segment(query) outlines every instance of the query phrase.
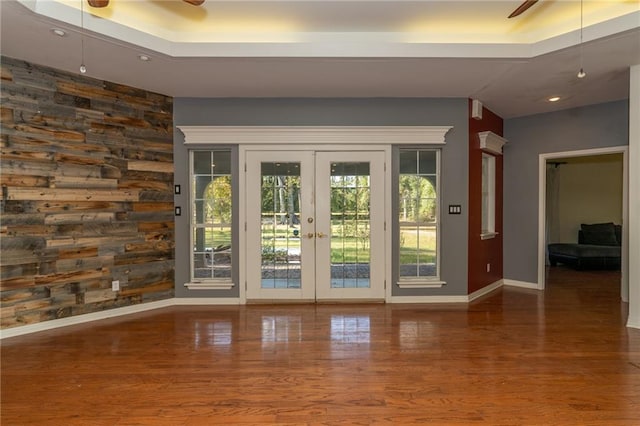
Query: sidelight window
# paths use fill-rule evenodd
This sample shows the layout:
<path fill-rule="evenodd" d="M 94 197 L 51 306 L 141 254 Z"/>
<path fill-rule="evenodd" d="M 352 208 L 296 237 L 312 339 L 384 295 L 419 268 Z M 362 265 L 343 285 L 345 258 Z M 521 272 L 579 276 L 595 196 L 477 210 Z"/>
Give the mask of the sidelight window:
<path fill-rule="evenodd" d="M 425 282 L 437 281 L 439 276 L 439 163 L 440 151 L 436 149 L 399 149 L 398 201 L 399 275 L 401 287 L 418 286 Z"/>
<path fill-rule="evenodd" d="M 481 208 L 481 238 L 484 239 L 492 238 L 496 235 L 495 232 L 495 174 L 495 156 L 484 153 L 482 155 L 482 185 Z"/>
<path fill-rule="evenodd" d="M 191 282 L 196 283 L 222 281 L 227 282 L 231 281 L 232 255 L 232 197 L 231 150 L 195 150 L 190 152 L 191 178 L 190 190 L 191 198 L 190 226 L 192 251 L 191 258 Z"/>

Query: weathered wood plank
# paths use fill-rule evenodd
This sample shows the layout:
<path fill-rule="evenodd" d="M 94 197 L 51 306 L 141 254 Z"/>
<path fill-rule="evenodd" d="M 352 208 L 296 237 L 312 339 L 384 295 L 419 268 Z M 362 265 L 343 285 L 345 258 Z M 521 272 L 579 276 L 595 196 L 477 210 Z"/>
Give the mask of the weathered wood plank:
<path fill-rule="evenodd" d="M 164 280 L 166 281 L 161 281 L 154 284 L 143 287 L 130 288 L 130 287 L 123 288 L 119 293 L 119 297 L 124 297 L 149 293 L 153 293 L 165 291 L 173 289 L 174 285 L 173 280 Z"/>
<path fill-rule="evenodd" d="M 145 171 L 157 172 L 168 173 L 174 173 L 174 167 L 173 163 L 166 162 L 150 161 L 132 160 L 128 160 L 128 170 Z"/>
<path fill-rule="evenodd" d="M 0 64 L 0 78 L 3 82 L 3 84 L 13 81 L 13 74 L 11 70 L 7 61 L 3 60 Z"/>
<path fill-rule="evenodd" d="M 9 187 L 7 190 L 7 200 L 36 200 L 59 201 L 137 201 L 139 198 L 139 191 L 135 190 L 109 190 L 95 189 L 89 190 L 52 188 L 50 189 L 30 189 Z"/>
<path fill-rule="evenodd" d="M 173 162 L 173 152 L 166 152 L 152 151 L 147 149 L 143 150 L 139 149 L 127 149 L 119 147 L 112 147 L 112 154 L 131 160 L 140 160 L 158 162 Z"/>
<path fill-rule="evenodd" d="M 47 285 L 64 284 L 74 282 L 78 282 L 87 281 L 92 279 L 101 278 L 105 273 L 101 270 L 83 270 L 79 271 L 75 271 L 44 275 L 35 276 L 35 285 Z"/>
<path fill-rule="evenodd" d="M 53 94 L 53 99 L 56 104 L 61 105 L 71 106 L 75 108 L 87 109 L 91 109 L 91 100 L 89 97 L 73 95 L 69 95 L 59 92 Z"/>
<path fill-rule="evenodd" d="M 138 228 L 139 232 L 147 233 L 150 232 L 155 232 L 163 234 L 168 234 L 173 231 L 175 227 L 175 223 L 172 221 L 167 221 L 163 222 L 142 222 L 138 224 Z"/>
<path fill-rule="evenodd" d="M 13 174 L 8 174 L 4 173 L 0 173 L 0 186 L 27 187 L 49 187 L 49 178 L 45 176 L 40 176 Z"/>
<path fill-rule="evenodd" d="M 160 211 L 158 212 L 117 212 L 116 216 L 118 220 L 139 222 L 140 223 L 148 221 L 151 222 L 157 222 L 158 220 L 169 221 L 174 219 L 174 211 Z"/>
<path fill-rule="evenodd" d="M 16 313 L 15 307 L 13 306 L 2 306 L 0 309 L 0 317 L 3 321 L 6 319 L 10 319 L 14 317 L 15 317 Z"/>
<path fill-rule="evenodd" d="M 84 304 L 88 304 L 110 300 L 116 299 L 117 293 L 110 290 L 106 290 L 102 289 L 104 290 L 88 291 L 84 293 Z"/>
<path fill-rule="evenodd" d="M 65 202 L 33 201 L 23 201 L 25 200 L 16 201 L 8 200 L 5 204 L 5 212 L 17 214 L 20 213 L 51 213 L 75 211 L 80 213 L 95 210 L 106 212 L 128 211 L 133 209 L 130 202 L 117 202 L 95 201 Z"/>
<path fill-rule="evenodd" d="M 175 245 L 174 241 L 170 240 L 162 241 L 150 240 L 143 243 L 131 243 L 125 245 L 125 252 L 136 252 L 159 251 L 168 251 L 173 249 Z"/>
<path fill-rule="evenodd" d="M 82 155 L 71 154 L 65 153 L 59 153 L 59 152 L 54 155 L 54 161 L 58 162 L 62 162 L 65 164 L 92 165 L 102 165 L 104 162 L 104 154 L 101 152 L 92 152 L 85 150 Z"/>
<path fill-rule="evenodd" d="M 0 299 L 3 305 L 9 305 L 25 301 L 37 299 L 47 298 L 51 296 L 51 289 L 45 286 L 41 286 L 39 287 L 35 287 L 24 289 L 15 290 L 3 292 Z"/>
<path fill-rule="evenodd" d="M 139 189 L 150 190 L 160 192 L 170 192 L 173 188 L 173 183 L 169 181 L 156 181 L 138 180 L 120 179 L 118 186 L 121 189 Z"/>
<path fill-rule="evenodd" d="M 73 213 L 65 213 L 49 214 L 45 216 L 44 223 L 50 225 L 70 224 L 91 223 L 113 222 L 115 219 L 115 212 L 75 212 Z"/>
<path fill-rule="evenodd" d="M 14 225 L 7 229 L 6 235 L 12 237 L 26 236 L 35 237 L 49 237 L 55 234 L 56 229 L 50 226 L 44 225 Z"/>
<path fill-rule="evenodd" d="M 22 225 L 45 224 L 45 215 L 40 213 L 24 214 L 14 214 L 6 212 L 2 214 L 2 222 L 3 226 L 9 227 L 18 225 Z"/>
<path fill-rule="evenodd" d="M 97 256 L 95 257 L 67 259 L 61 259 L 56 262 L 56 269 L 59 273 L 76 271 L 86 269 L 99 269 L 105 267 L 110 267 L 114 265 L 114 256 Z"/>
<path fill-rule="evenodd" d="M 62 260 L 63 259 L 78 259 L 90 257 L 98 257 L 98 248 L 94 246 L 95 247 L 87 247 L 66 249 L 62 249 L 58 250 L 58 258 Z"/>
<path fill-rule="evenodd" d="M 170 250 L 136 251 L 130 251 L 123 254 L 114 256 L 114 265 L 119 266 L 125 264 L 138 264 L 169 260 L 174 258 L 173 250 L 169 249 Z"/>
<path fill-rule="evenodd" d="M 45 177 L 49 177 L 57 175 L 64 176 L 78 176 L 99 178 L 102 174 L 102 166 L 88 166 L 76 164 L 62 164 L 53 162 L 31 161 L 7 160 L 2 159 L 0 163 L 3 173 L 14 174 L 32 175 Z"/>
<path fill-rule="evenodd" d="M 45 248 L 47 243 L 46 238 L 31 236 L 18 236 L 14 237 L 10 236 L 4 236 L 0 240 L 0 248 L 2 251 L 2 259 L 11 257 L 11 251 L 15 250 L 27 252 L 36 252 Z"/>
<path fill-rule="evenodd" d="M 15 310 L 16 314 L 20 314 L 23 311 L 30 311 L 45 308 L 51 306 L 51 301 L 48 297 L 43 299 L 39 299 L 21 302 L 14 304 L 13 306 Z"/>
<path fill-rule="evenodd" d="M 115 247 L 119 247 L 124 251 L 124 244 L 143 241 L 143 238 L 137 235 L 133 236 L 128 235 L 126 236 L 105 236 L 83 237 L 66 237 L 51 239 L 46 241 L 47 248 L 69 249 L 75 247 L 90 247 L 95 246 L 99 247 L 100 256 L 106 254 L 101 251 L 105 249 Z"/>
<path fill-rule="evenodd" d="M 9 108 L 5 105 L 1 106 L 0 107 L 0 119 L 3 124 L 7 125 L 11 123 L 13 123 L 13 109 Z"/>
<path fill-rule="evenodd" d="M 149 182 L 164 182 L 168 183 L 173 184 L 173 173 L 163 173 L 140 171 L 136 171 L 126 170 L 122 175 L 122 181 L 131 180 Z M 173 186 L 171 191 L 173 193 Z"/>
<path fill-rule="evenodd" d="M 80 132 L 60 129 L 45 127 L 47 126 L 31 126 L 23 124 L 14 124 L 6 127 L 21 134 L 29 134 L 33 136 L 39 135 L 40 136 L 48 137 L 53 140 L 60 141 L 71 141 L 84 142 L 85 138 L 84 133 Z"/>
<path fill-rule="evenodd" d="M 0 265 L 0 279 L 18 278 L 24 276 L 37 274 L 39 271 L 39 264 L 37 259 L 33 259 L 33 262 L 28 263 L 24 263 L 24 259 L 22 259 L 20 264 L 7 264 L 3 261 Z"/>
<path fill-rule="evenodd" d="M 53 176 L 51 179 L 51 188 L 81 188 L 118 189 L 118 180 L 116 179 L 97 178 L 68 176 Z"/>
<path fill-rule="evenodd" d="M 8 141 L 7 148 L 15 150 L 32 151 L 59 152 L 63 152 L 80 155 L 90 153 L 95 156 L 99 155 L 103 157 L 108 156 L 111 152 L 108 147 L 99 144 L 95 144 L 88 141 L 64 142 L 57 141 L 56 143 L 52 143 L 53 141 L 44 138 L 16 133 L 12 133 L 8 135 Z"/>
<path fill-rule="evenodd" d="M 169 192 L 156 191 L 150 190 L 139 190 L 139 202 L 172 202 L 174 198 L 173 194 Z M 161 214 L 164 212 L 159 212 L 157 213 Z"/>
<path fill-rule="evenodd" d="M 141 202 L 133 204 L 133 212 L 144 212 L 155 211 L 153 212 L 162 211 L 169 211 L 173 212 L 174 208 L 174 202 Z"/>
<path fill-rule="evenodd" d="M 35 275 L 30 276 L 26 276 L 18 277 L 14 278 L 4 279 L 0 282 L 0 291 L 10 290 L 21 289 L 27 288 L 35 286 Z"/>
<path fill-rule="evenodd" d="M 52 152 L 44 151 L 28 151 L 24 150 L 2 149 L 0 153 L 4 161 L 12 160 L 29 161 L 52 162 L 54 159 L 54 155 Z"/>

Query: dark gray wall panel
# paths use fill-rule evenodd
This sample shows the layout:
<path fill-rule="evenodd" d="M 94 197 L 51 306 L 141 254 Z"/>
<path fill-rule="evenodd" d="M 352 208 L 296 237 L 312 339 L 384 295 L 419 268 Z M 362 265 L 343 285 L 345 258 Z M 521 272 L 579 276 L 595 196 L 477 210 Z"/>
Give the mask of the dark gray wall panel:
<path fill-rule="evenodd" d="M 537 283 L 538 247 L 538 167 L 540 154 L 628 145 L 628 102 L 625 100 L 507 120 L 504 127 L 505 137 L 509 141 L 504 150 L 504 278 L 532 283 Z"/>

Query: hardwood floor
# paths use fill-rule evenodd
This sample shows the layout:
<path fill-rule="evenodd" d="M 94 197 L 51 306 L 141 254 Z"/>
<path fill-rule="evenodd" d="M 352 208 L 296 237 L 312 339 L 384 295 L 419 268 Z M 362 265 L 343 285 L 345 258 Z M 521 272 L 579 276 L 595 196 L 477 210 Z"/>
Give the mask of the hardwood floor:
<path fill-rule="evenodd" d="M 619 275 L 614 272 L 576 272 L 556 266 L 550 273 L 546 292 L 505 287 L 468 305 L 324 305 L 217 307 L 176 307 L 2 340 L 1 425 L 172 425 L 277 424 L 593 425 L 640 425 L 640 330 L 625 328 L 627 306 L 619 301 Z"/>

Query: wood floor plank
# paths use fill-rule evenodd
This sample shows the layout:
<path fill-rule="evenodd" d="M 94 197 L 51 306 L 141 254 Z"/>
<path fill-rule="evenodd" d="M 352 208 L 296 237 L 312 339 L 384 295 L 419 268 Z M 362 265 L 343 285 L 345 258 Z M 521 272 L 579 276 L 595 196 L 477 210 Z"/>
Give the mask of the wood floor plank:
<path fill-rule="evenodd" d="M 168 308 L 2 340 L 1 425 L 210 425 L 214 424 L 351 425 L 429 424 L 440 425 L 640 425 L 640 330 L 625 328 L 627 305 L 620 301 L 619 273 L 608 271 L 576 272 L 560 267 L 551 269 L 546 292 L 506 287 L 467 305 L 315 305 L 185 306 Z"/>

